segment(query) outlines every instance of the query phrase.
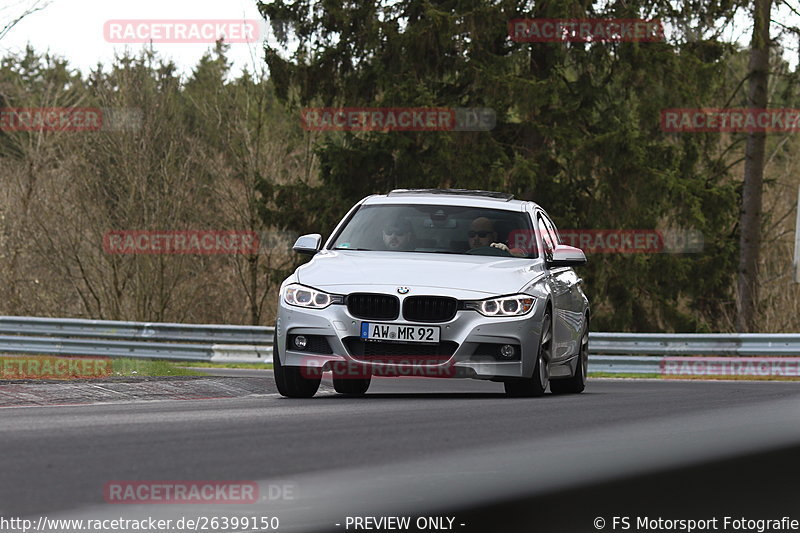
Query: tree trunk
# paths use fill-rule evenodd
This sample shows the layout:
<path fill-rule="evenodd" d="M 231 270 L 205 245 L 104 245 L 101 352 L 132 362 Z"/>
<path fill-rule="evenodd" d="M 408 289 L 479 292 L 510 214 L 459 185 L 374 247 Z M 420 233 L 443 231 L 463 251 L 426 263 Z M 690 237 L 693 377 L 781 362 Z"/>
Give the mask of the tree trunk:
<path fill-rule="evenodd" d="M 738 291 L 736 327 L 739 332 L 752 332 L 756 326 L 756 309 L 758 289 L 758 266 L 761 236 L 762 187 L 763 177 L 766 133 L 761 130 L 748 133 L 745 151 L 745 163 L 740 222 L 740 255 L 738 271 Z M 769 61 L 769 28 L 772 0 L 755 0 L 753 13 L 754 27 L 749 60 L 749 84 L 748 107 L 753 110 L 766 109 Z"/>

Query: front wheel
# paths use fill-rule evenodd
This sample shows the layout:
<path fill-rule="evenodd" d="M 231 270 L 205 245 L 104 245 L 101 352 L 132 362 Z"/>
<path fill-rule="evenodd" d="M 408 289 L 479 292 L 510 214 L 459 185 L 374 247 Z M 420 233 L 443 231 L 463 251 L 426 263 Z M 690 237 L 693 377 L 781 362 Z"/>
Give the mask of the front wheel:
<path fill-rule="evenodd" d="M 320 386 L 321 376 L 315 378 L 313 375 L 305 376 L 303 374 L 310 374 L 299 367 L 284 367 L 280 361 L 277 333 L 275 333 L 273 340 L 273 369 L 275 380 L 279 393 L 283 396 L 293 398 L 309 398 L 314 396 Z"/>
<path fill-rule="evenodd" d="M 371 383 L 371 377 L 361 378 L 337 378 L 335 374 L 332 379 L 334 388 L 337 393 L 350 396 L 363 396 L 367 391 Z"/>
<path fill-rule="evenodd" d="M 543 395 L 548 385 L 549 378 L 548 367 L 548 362 L 551 358 L 552 342 L 552 323 L 550 313 L 551 312 L 547 311 L 542 322 L 542 330 L 540 342 L 532 377 L 505 381 L 504 386 L 506 394 L 513 397 L 538 397 Z"/>

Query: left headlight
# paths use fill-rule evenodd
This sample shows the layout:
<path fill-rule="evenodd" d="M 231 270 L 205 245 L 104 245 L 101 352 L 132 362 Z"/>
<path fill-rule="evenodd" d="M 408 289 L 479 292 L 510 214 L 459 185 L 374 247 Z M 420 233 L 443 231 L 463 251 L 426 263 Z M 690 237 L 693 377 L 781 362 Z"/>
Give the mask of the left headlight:
<path fill-rule="evenodd" d="M 284 289 L 283 298 L 286 303 L 294 306 L 306 308 L 321 309 L 325 308 L 332 304 L 340 304 L 344 301 L 342 295 L 331 294 L 298 284 L 290 284 Z"/>
<path fill-rule="evenodd" d="M 529 295 L 523 294 L 518 294 L 483 300 L 471 301 L 464 302 L 465 309 L 470 309 L 475 310 L 487 317 L 506 317 L 521 316 L 526 314 L 535 306 L 535 298 Z"/>

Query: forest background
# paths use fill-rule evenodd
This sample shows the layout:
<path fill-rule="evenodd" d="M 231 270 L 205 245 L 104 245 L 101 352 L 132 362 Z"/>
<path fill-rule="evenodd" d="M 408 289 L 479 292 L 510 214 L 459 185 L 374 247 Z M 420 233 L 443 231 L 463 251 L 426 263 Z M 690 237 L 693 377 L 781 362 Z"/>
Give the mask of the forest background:
<path fill-rule="evenodd" d="M 758 2 L 518 2 L 506 0 L 411 0 L 351 3 L 299 0 L 260 3 L 259 9 L 275 34 L 257 66 L 233 77 L 224 42 L 215 44 L 187 76 L 148 47 L 84 74 L 70 67 L 69 59 L 29 50 L 0 58 L 0 107 L 97 107 L 117 114 L 118 125 L 95 131 L 0 131 L 0 314 L 200 323 L 273 324 L 279 282 L 306 258 L 290 253 L 294 238 L 307 232 L 329 235 L 335 223 L 359 198 L 397 188 L 445 187 L 499 190 L 542 204 L 560 228 L 687 230 L 703 234 L 703 250 L 690 253 L 594 253 L 580 272 L 593 308 L 592 331 L 736 331 L 737 267 L 740 257 L 740 216 L 747 133 L 663 131 L 660 111 L 671 108 L 746 108 L 752 76 L 751 50 L 725 38 L 725 29 L 738 17 L 752 17 Z M 793 282 L 792 252 L 800 165 L 798 138 L 791 131 L 766 134 L 754 331 L 798 331 L 800 327 L 800 285 Z M 300 118 L 303 107 L 491 107 L 497 123 L 490 131 L 319 132 L 303 129 Z M 111 230 L 253 230 L 261 237 L 258 255 L 127 255 L 106 253 L 102 238 Z M 531 43 L 511 40 L 507 21 L 519 18 L 659 18 L 669 32 L 660 42 Z M 791 69 L 787 54 L 796 53 L 798 30 L 773 23 L 769 49 L 768 108 L 800 108 L 798 68 Z"/>

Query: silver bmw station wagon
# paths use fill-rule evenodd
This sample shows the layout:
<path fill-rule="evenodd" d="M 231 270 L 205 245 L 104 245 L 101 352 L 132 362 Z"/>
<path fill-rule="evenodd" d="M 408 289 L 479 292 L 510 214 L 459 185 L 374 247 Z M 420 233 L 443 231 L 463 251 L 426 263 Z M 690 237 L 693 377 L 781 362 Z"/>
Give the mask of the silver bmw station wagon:
<path fill-rule="evenodd" d="M 506 393 L 512 396 L 541 396 L 548 387 L 554 394 L 577 393 L 584 391 L 588 360 L 589 302 L 572 267 L 587 262 L 582 250 L 561 244 L 557 229 L 545 211 L 534 202 L 515 200 L 512 195 L 486 191 L 425 189 L 411 189 L 370 196 L 357 203 L 340 222 L 323 246 L 319 233 L 299 237 L 293 250 L 314 256 L 281 284 L 273 351 L 274 373 L 278 391 L 286 397 L 311 397 L 317 392 L 323 372 L 331 372 L 335 391 L 350 395 L 365 395 L 372 378 L 409 376 L 483 379 L 503 382 Z"/>

